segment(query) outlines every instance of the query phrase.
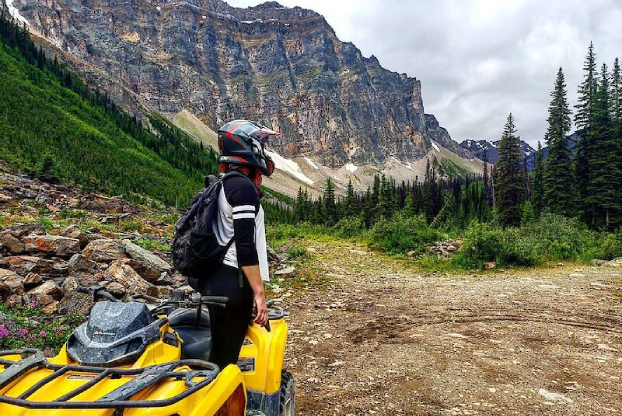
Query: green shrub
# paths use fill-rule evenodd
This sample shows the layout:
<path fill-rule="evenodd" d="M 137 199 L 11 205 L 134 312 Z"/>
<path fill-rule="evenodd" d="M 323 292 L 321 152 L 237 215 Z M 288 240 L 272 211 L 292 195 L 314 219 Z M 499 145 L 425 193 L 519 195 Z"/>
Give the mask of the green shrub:
<path fill-rule="evenodd" d="M 286 248 L 286 253 L 289 255 L 291 259 L 295 259 L 304 256 L 307 252 L 306 248 L 297 244 L 292 244 Z"/>
<path fill-rule="evenodd" d="M 584 260 L 588 261 L 594 258 L 606 260 L 611 260 L 617 258 L 622 257 L 622 231 L 619 231 L 615 234 L 607 233 L 603 233 L 598 236 L 594 249 L 584 256 Z"/>
<path fill-rule="evenodd" d="M 425 251 L 428 245 L 445 238 L 445 235 L 438 231 L 429 227 L 425 218 L 423 215 L 412 217 L 408 217 L 401 214 L 398 214 L 389 219 L 382 218 L 375 224 L 370 234 L 370 247 L 385 250 L 392 253 L 403 254 L 413 251 L 417 253 Z"/>
<path fill-rule="evenodd" d="M 359 217 L 345 217 L 340 220 L 333 228 L 337 231 L 337 235 L 342 238 L 350 238 L 357 237 L 363 235 L 366 231 L 365 226 L 363 220 Z"/>

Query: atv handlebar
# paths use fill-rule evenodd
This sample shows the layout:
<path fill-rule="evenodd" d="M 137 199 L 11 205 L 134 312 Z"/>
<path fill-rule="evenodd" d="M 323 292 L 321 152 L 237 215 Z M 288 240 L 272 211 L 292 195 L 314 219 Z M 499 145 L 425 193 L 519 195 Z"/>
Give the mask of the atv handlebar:
<path fill-rule="evenodd" d="M 118 300 L 109 292 L 103 287 L 98 285 L 87 287 L 79 285 L 77 288 L 77 292 L 87 294 L 91 294 L 93 297 L 93 301 L 97 301 L 97 297 L 102 297 L 112 302 L 118 302 Z"/>

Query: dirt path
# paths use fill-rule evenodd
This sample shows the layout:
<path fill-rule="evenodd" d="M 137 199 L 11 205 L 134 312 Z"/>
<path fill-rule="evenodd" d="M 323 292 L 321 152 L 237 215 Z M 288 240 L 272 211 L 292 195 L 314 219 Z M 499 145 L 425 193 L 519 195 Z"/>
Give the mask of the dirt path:
<path fill-rule="evenodd" d="M 314 265 L 333 280 L 323 288 L 307 290 L 285 302 L 291 314 L 286 365 L 296 378 L 298 415 L 622 415 L 622 280 L 619 269 L 586 267 L 580 270 L 566 267 L 524 272 L 503 272 L 482 276 L 422 275 L 395 260 L 385 258 L 354 245 L 317 244 Z"/>

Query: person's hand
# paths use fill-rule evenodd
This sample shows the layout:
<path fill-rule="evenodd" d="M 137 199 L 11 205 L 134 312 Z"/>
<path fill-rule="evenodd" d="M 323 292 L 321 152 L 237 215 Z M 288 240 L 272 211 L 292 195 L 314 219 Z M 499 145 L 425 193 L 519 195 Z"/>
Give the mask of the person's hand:
<path fill-rule="evenodd" d="M 265 298 L 263 293 L 254 295 L 256 316 L 254 322 L 262 326 L 265 326 L 268 320 L 268 310 L 266 304 Z"/>

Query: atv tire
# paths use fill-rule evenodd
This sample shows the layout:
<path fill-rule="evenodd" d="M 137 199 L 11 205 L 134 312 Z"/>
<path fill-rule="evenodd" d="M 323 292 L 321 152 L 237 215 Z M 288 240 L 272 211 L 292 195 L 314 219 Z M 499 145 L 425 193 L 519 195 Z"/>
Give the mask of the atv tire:
<path fill-rule="evenodd" d="M 287 371 L 283 371 L 281 378 L 281 385 L 279 393 L 279 411 L 278 416 L 295 416 L 295 396 L 294 379 L 291 373 Z"/>

